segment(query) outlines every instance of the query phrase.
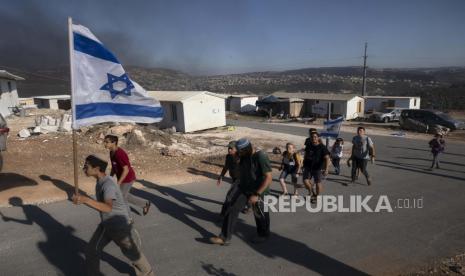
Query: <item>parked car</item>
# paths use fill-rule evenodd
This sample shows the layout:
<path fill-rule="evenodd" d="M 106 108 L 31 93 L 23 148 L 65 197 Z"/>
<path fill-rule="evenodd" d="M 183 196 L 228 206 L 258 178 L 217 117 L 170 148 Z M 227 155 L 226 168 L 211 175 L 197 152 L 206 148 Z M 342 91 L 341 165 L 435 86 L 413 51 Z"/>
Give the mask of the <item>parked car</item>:
<path fill-rule="evenodd" d="M 388 123 L 394 121 L 399 121 L 400 116 L 403 109 L 399 108 L 386 108 L 386 109 L 380 112 L 373 112 L 370 117 L 371 121 Z"/>
<path fill-rule="evenodd" d="M 6 141 L 9 130 L 7 127 L 7 123 L 1 113 L 0 116 L 0 173 L 2 170 L 3 166 L 3 162 L 2 151 L 5 151 L 6 149 Z"/>
<path fill-rule="evenodd" d="M 448 114 L 438 111 L 431 110 L 413 109 L 406 110 L 402 110 L 400 118 L 400 122 L 401 128 L 407 119 L 411 119 L 419 122 L 424 124 L 428 126 L 438 125 L 446 127 L 451 130 L 464 129 L 465 127 L 465 123 L 451 118 Z"/>

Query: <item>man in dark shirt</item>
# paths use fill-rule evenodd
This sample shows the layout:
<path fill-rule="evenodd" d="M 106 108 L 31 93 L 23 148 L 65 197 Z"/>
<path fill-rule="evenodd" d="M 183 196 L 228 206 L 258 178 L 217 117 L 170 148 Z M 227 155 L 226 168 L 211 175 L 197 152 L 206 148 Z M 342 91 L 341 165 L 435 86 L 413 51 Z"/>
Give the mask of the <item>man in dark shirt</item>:
<path fill-rule="evenodd" d="M 239 152 L 240 160 L 240 178 L 238 188 L 232 196 L 231 203 L 231 207 L 227 210 L 220 235 L 216 237 L 211 237 L 210 242 L 214 244 L 224 245 L 228 244 L 231 237 L 240 212 L 247 202 L 252 206 L 257 228 L 257 237 L 251 242 L 258 243 L 266 241 L 270 233 L 270 220 L 269 213 L 264 211 L 264 205 L 263 198 L 269 191 L 269 186 L 272 181 L 272 171 L 271 164 L 266 154 L 262 151 L 256 151 L 248 139 L 242 138 L 236 142 L 236 147 Z"/>
<path fill-rule="evenodd" d="M 433 170 L 435 165 L 437 169 L 441 168 L 438 166 L 440 165 L 439 160 L 439 156 L 445 149 L 445 141 L 442 134 L 436 134 L 434 138 L 428 142 L 431 149 L 431 152 L 433 156 L 433 161 L 430 170 Z"/>
<path fill-rule="evenodd" d="M 84 195 L 73 195 L 73 201 L 76 205 L 83 203 L 100 212 L 101 222 L 95 231 L 90 241 L 86 250 L 86 263 L 87 275 L 101 275 L 99 267 L 101 254 L 105 246 L 112 241 L 118 245 L 125 256 L 130 259 L 137 275 L 154 275 L 153 271 L 145 256 L 140 249 L 140 242 L 134 241 L 137 235 L 130 221 L 127 205 L 119 188 L 111 177 L 107 176 L 105 172 L 108 164 L 103 158 L 93 155 L 87 156 L 84 168 L 85 175 L 96 178 L 96 200 Z"/>
<path fill-rule="evenodd" d="M 223 168 L 217 181 L 217 187 L 221 184 L 222 179 L 228 170 L 232 181 L 231 187 L 228 191 L 224 203 L 223 203 L 220 215 L 221 218 L 224 218 L 226 210 L 230 207 L 231 201 L 231 197 L 234 192 L 237 188 L 237 182 L 239 174 L 239 163 L 240 159 L 237 152 L 236 145 L 236 141 L 231 141 L 228 146 L 228 153 L 225 159 L 225 164 Z"/>
<path fill-rule="evenodd" d="M 311 197 L 312 202 L 315 202 L 316 198 L 322 191 L 322 180 L 323 176 L 327 176 L 329 168 L 330 160 L 330 154 L 327 148 L 322 144 L 318 132 L 312 132 L 309 139 L 306 140 L 304 161 L 303 168 L 303 180 L 304 184 L 308 190 Z M 314 192 L 313 189 L 311 179 L 312 179 L 316 185 L 316 189 Z"/>

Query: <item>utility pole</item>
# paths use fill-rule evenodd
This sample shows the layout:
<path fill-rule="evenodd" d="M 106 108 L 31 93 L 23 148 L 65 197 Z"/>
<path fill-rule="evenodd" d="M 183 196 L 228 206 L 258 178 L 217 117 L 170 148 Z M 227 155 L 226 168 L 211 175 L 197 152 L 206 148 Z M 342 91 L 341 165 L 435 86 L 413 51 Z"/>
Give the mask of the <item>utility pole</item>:
<path fill-rule="evenodd" d="M 328 122 L 331 120 L 331 102 L 328 102 L 327 110 L 328 110 L 327 118 Z M 326 146 L 328 149 L 329 145 L 329 136 L 327 136 L 326 139 Z"/>
<path fill-rule="evenodd" d="M 364 57 L 363 75 L 362 88 L 362 97 L 364 96 L 368 96 L 366 94 L 366 74 L 367 68 L 366 64 L 367 56 L 367 42 L 365 42 Z"/>

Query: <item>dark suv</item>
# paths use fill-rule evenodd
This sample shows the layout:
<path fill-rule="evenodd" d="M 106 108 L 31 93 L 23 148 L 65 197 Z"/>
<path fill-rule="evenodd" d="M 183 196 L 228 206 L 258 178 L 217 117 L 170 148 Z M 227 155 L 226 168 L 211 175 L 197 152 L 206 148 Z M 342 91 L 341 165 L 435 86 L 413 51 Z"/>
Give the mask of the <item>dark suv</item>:
<path fill-rule="evenodd" d="M 2 115 L 1 113 L 0 116 L 0 173 L 2 170 L 3 166 L 3 162 L 2 151 L 5 151 L 6 149 L 6 141 L 9 130 L 7 127 L 7 125 L 6 121 Z"/>
<path fill-rule="evenodd" d="M 463 129 L 465 126 L 463 122 L 456 120 L 452 118 L 447 114 L 439 111 L 430 110 L 414 109 L 409 109 L 407 110 L 403 110 L 400 117 L 400 126 L 404 125 L 406 119 L 411 119 L 422 123 L 428 126 L 439 125 L 446 127 L 452 130 Z"/>

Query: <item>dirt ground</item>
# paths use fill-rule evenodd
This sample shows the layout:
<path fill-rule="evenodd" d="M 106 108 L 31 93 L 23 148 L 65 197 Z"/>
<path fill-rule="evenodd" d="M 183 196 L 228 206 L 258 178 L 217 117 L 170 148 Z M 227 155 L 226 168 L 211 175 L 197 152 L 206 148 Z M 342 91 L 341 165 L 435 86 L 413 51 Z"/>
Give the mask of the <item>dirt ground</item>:
<path fill-rule="evenodd" d="M 453 257 L 442 259 L 444 260 L 437 261 L 421 269 L 414 273 L 405 274 L 405 276 L 412 276 L 435 275 L 465 275 L 465 252 L 464 254 L 460 254 Z"/>

